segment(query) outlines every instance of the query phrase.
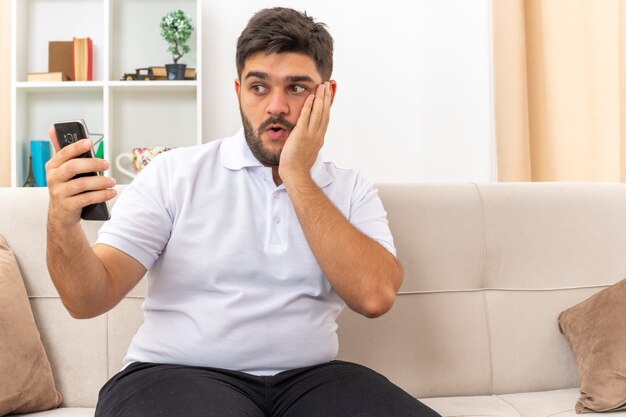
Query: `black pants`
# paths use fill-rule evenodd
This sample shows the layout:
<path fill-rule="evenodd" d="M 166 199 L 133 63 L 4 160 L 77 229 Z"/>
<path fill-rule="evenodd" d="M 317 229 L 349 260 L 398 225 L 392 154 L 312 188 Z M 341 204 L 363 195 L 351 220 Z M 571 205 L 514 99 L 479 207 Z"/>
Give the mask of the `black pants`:
<path fill-rule="evenodd" d="M 109 380 L 101 390 L 95 417 L 153 417 L 157 416 L 176 417 L 344 417 L 439 417 L 438 414 L 376 372 L 362 366 L 342 361 L 328 363 L 305 368 L 286 371 L 273 376 L 255 376 L 244 373 L 212 368 L 144 363 L 133 363 Z"/>

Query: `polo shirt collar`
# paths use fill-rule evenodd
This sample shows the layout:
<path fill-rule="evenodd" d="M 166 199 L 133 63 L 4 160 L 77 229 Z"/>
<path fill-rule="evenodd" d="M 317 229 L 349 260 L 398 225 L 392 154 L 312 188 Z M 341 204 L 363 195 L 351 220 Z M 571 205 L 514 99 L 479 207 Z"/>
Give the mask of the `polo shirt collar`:
<path fill-rule="evenodd" d="M 240 170 L 244 168 L 255 167 L 265 167 L 255 157 L 250 150 L 246 141 L 243 129 L 240 129 L 234 136 L 224 139 L 221 145 L 220 152 L 220 156 L 222 164 L 225 168 L 232 170 Z M 311 176 L 318 187 L 322 188 L 332 183 L 333 178 L 328 172 L 322 160 L 321 155 L 319 155 L 311 169 Z"/>
<path fill-rule="evenodd" d="M 229 138 L 224 139 L 221 145 L 220 154 L 221 160 L 224 167 L 233 170 L 239 170 L 243 168 L 252 167 L 263 166 L 254 156 L 249 148 L 245 138 L 243 129 L 240 129 L 237 134 Z"/>

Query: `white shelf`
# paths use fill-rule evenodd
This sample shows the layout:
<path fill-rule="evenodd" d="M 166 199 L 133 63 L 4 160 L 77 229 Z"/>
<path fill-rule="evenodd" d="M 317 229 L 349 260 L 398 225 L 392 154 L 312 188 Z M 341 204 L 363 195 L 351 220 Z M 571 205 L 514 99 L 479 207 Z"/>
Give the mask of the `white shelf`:
<path fill-rule="evenodd" d="M 169 92 L 196 92 L 198 85 L 197 81 L 113 81 L 105 82 L 97 81 L 75 82 L 19 82 L 15 83 L 15 88 L 20 91 L 27 92 L 39 92 L 62 93 L 76 92 L 97 91 L 101 91 L 105 88 L 109 88 L 112 91 L 146 91 Z"/>
<path fill-rule="evenodd" d="M 61 93 L 97 91 L 102 91 L 104 84 L 103 82 L 95 81 L 83 81 L 79 82 L 16 82 L 15 87 L 17 90 L 25 92 L 38 92 Z"/>
<path fill-rule="evenodd" d="M 202 144 L 202 88 L 201 83 L 202 65 L 201 3 L 196 0 L 40 0 L 12 0 L 12 104 L 11 144 L 12 186 L 20 186 L 26 179 L 30 139 L 47 139 L 47 130 L 57 120 L 84 119 L 90 131 L 104 134 L 105 156 L 113 165 L 118 153 L 129 152 L 133 147 L 165 145 L 176 147 Z M 161 17 L 174 9 L 182 9 L 190 16 L 195 29 L 190 42 L 191 52 L 183 57 L 180 62 L 196 69 L 198 80 L 172 81 L 119 81 L 124 73 L 132 73 L 137 68 L 152 66 L 163 66 L 171 61 L 165 41 L 160 37 L 159 26 Z M 28 72 L 47 72 L 48 41 L 68 41 L 75 37 L 88 37 L 93 40 L 93 67 L 94 81 L 80 82 L 26 82 Z M 120 183 L 127 183 L 131 179 L 119 175 L 114 167 L 111 172 Z"/>
<path fill-rule="evenodd" d="M 168 92 L 196 92 L 198 84 L 197 81 L 193 81 L 189 80 L 190 81 L 112 81 L 108 83 L 108 85 L 112 91 L 145 91 Z"/>

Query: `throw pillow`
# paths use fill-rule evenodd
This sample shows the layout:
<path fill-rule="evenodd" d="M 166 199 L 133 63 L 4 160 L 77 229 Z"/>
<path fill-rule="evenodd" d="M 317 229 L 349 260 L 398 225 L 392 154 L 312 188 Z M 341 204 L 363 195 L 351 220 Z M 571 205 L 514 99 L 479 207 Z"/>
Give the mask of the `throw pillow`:
<path fill-rule="evenodd" d="M 578 369 L 581 395 L 576 405 L 576 413 L 626 410 L 626 279 L 595 294 L 586 300 L 562 312 L 558 320 L 560 329 L 570 342 Z"/>
<path fill-rule="evenodd" d="M 55 387 L 50 364 L 47 357 L 32 313 L 24 284 L 16 260 L 5 239 L 0 235 L 0 416 L 12 413 L 24 413 L 47 410 L 58 406 L 62 399 Z"/>

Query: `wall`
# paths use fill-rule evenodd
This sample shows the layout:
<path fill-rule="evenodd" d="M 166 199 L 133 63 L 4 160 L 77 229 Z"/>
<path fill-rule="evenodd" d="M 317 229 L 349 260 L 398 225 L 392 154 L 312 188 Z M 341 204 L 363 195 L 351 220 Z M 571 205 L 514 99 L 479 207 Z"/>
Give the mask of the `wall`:
<path fill-rule="evenodd" d="M 491 181 L 495 179 L 491 85 L 491 0 L 388 0 L 383 3 L 359 2 L 359 9 L 353 8 L 356 3 L 331 0 L 295 0 L 281 3 L 304 11 L 326 23 L 335 39 L 335 78 L 338 82 L 338 92 L 323 154 L 340 166 L 357 168 L 374 182 L 406 182 Z M 204 132 L 206 141 L 233 134 L 241 124 L 233 84 L 236 75 L 234 56 L 237 37 L 253 13 L 262 8 L 282 4 L 261 0 L 241 0 L 230 4 L 213 0 L 199 0 L 203 2 L 204 58 Z M 8 59 L 0 59 L 0 105 L 7 108 L 0 107 L 0 185 L 8 184 L 8 101 L 2 99 L 3 88 L 8 88 L 9 76 Z M 0 54 L 9 57 L 10 0 L 0 0 L 0 43 Z"/>
<path fill-rule="evenodd" d="M 10 168 L 10 164 L 11 160 L 10 155 L 10 67 L 11 13 L 11 0 L 0 0 L 0 187 L 5 186 L 10 186 L 11 181 Z"/>
<path fill-rule="evenodd" d="M 304 10 L 327 25 L 335 40 L 335 70 L 333 76 L 339 84 L 324 152 L 325 159 L 334 160 L 340 166 L 357 168 L 374 182 L 455 181 L 495 181 L 491 84 L 491 0 L 388 0 L 384 2 L 341 2 L 334 0 L 300 0 L 278 3 L 261 0 L 243 0 L 233 3 L 204 0 L 203 8 L 204 36 L 204 133 L 207 140 L 232 134 L 241 125 L 233 83 L 236 74 L 234 56 L 237 37 L 253 13 L 261 8 L 282 5 Z"/>

